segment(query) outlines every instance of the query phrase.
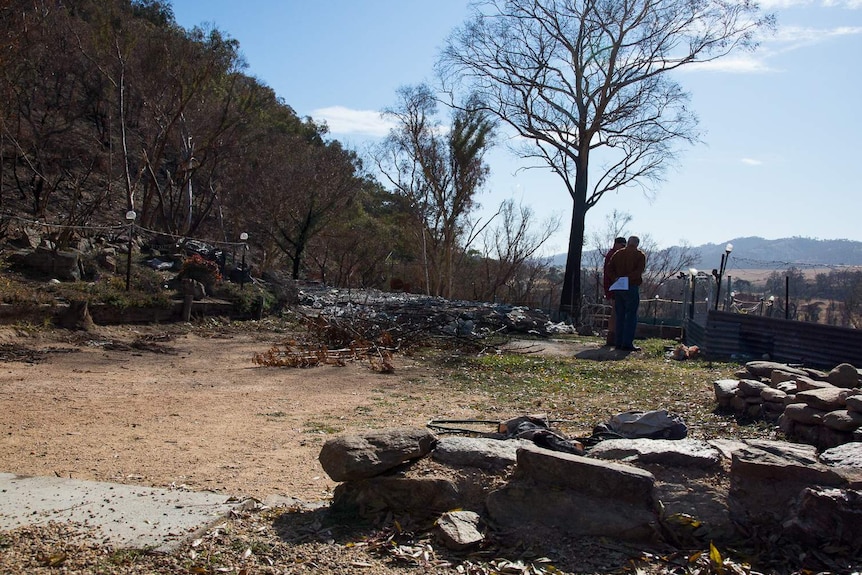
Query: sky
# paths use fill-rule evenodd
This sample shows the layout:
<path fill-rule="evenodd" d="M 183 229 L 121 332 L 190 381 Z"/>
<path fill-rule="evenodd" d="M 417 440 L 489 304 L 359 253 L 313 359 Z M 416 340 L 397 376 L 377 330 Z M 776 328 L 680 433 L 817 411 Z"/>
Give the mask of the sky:
<path fill-rule="evenodd" d="M 674 77 L 690 95 L 690 106 L 698 117 L 702 143 L 685 147 L 662 181 L 646 195 L 637 187 L 606 194 L 587 216 L 587 235 L 604 230 L 610 213 L 617 211 L 632 216 L 625 233 L 649 237 L 657 248 L 681 245 L 723 244 L 737 237 L 843 239 L 862 240 L 862 0 L 764 0 L 760 9 L 777 17 L 777 31 L 762 38 L 759 50 L 734 54 L 713 67 L 680 72 Z M 327 123 L 331 136 L 361 154 L 389 130 L 379 112 L 395 105 L 399 87 L 434 81 L 433 68 L 448 35 L 469 16 L 467 0 L 171 0 L 176 20 L 183 28 L 215 27 L 238 41 L 250 74 L 273 89 L 300 116 Z M 560 179 L 544 170 L 522 168 L 532 165 L 501 146 L 487 155 L 492 177 L 478 199 L 482 218 L 491 215 L 502 200 L 512 199 L 533 209 L 537 223 L 558 216 L 562 225 L 542 250 L 548 255 L 567 251 L 572 201 Z"/>

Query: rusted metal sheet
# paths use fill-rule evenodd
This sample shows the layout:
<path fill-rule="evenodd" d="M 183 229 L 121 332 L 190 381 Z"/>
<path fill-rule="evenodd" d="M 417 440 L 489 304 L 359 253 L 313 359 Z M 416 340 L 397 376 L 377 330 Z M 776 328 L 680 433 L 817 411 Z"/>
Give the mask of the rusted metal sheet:
<path fill-rule="evenodd" d="M 851 329 L 797 321 L 717 311 L 710 311 L 704 327 L 689 321 L 686 341 L 687 345 L 697 344 L 708 357 L 716 359 L 759 359 L 768 355 L 772 360 L 828 369 L 845 362 L 862 368 L 862 331 Z"/>

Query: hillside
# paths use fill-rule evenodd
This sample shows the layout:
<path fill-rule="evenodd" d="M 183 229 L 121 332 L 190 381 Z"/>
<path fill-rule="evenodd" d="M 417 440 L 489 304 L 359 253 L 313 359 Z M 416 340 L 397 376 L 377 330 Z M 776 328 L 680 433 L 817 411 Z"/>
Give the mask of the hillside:
<path fill-rule="evenodd" d="M 718 266 L 727 243 L 733 244 L 732 265 L 734 269 L 780 270 L 792 267 L 801 268 L 843 266 L 862 266 L 862 242 L 843 239 L 833 240 L 825 240 L 797 237 L 770 240 L 753 236 L 752 237 L 736 238 L 716 244 L 705 244 L 691 248 L 697 255 L 696 267 L 709 268 Z M 565 265 L 566 253 L 552 255 L 554 265 Z M 589 252 L 585 252 L 583 261 L 588 261 Z"/>

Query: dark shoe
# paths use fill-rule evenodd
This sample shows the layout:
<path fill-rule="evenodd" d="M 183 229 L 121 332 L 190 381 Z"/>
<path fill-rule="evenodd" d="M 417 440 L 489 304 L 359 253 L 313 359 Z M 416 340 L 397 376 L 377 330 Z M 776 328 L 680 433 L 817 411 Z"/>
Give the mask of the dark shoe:
<path fill-rule="evenodd" d="M 642 347 L 632 346 L 629 346 L 625 347 L 617 348 L 624 351 L 628 351 L 633 352 L 641 351 Z"/>

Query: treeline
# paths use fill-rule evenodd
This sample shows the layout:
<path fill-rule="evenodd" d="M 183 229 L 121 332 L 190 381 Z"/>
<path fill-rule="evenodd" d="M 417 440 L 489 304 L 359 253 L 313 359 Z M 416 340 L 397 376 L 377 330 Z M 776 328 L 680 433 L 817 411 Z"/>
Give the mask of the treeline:
<path fill-rule="evenodd" d="M 482 178 L 470 180 L 469 196 L 455 209 L 445 187 L 434 187 L 431 171 L 417 187 L 388 190 L 369 173 L 361 157 L 328 136 L 326 126 L 301 117 L 268 87 L 247 73 L 238 42 L 217 29 L 184 29 L 176 24 L 170 3 L 158 0 L 0 0 L 0 91 L 0 213 L 72 227 L 118 224 L 133 210 L 136 226 L 178 236 L 234 242 L 247 232 L 255 273 L 286 270 L 293 278 L 310 278 L 341 286 L 396 288 L 454 297 L 482 299 L 503 298 L 533 286 L 549 266 L 531 259 L 539 241 L 530 232 L 531 211 L 508 202 L 502 205 L 495 225 L 481 224 L 469 219 Z M 435 161 L 459 177 L 484 174 L 481 152 L 493 143 L 477 137 L 478 119 L 462 116 L 460 139 L 447 138 L 429 148 L 421 133 L 412 152 L 448 153 Z M 62 247 L 75 239 L 68 233 L 54 239 Z M 389 152 L 400 137 L 392 135 Z M 426 104 L 422 113 L 436 112 Z"/>

